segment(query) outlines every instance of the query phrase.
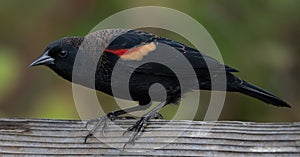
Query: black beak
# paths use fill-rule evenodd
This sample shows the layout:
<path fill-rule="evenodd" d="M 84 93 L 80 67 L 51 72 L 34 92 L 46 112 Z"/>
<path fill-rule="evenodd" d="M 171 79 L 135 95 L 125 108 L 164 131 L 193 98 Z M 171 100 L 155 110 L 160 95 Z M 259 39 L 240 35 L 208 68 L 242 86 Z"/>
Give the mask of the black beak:
<path fill-rule="evenodd" d="M 49 65 L 54 64 L 54 59 L 52 58 L 48 55 L 48 51 L 47 51 L 37 59 L 30 64 L 29 67 L 40 65 Z"/>

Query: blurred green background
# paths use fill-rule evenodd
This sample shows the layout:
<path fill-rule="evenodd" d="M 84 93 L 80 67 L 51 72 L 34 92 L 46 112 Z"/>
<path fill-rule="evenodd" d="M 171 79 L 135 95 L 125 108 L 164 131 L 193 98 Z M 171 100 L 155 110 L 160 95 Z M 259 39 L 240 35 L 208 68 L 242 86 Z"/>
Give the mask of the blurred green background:
<path fill-rule="evenodd" d="M 79 119 L 74 103 L 71 84 L 59 77 L 46 67 L 27 68 L 29 64 L 43 52 L 45 47 L 52 41 L 65 36 L 81 36 L 87 33 L 103 19 L 119 11 L 133 7 L 152 5 L 169 7 L 188 14 L 198 21 L 207 29 L 214 39 L 222 53 L 225 64 L 229 65 L 240 70 L 239 76 L 272 92 L 288 102 L 293 108 L 278 108 L 240 94 L 232 93 L 227 94 L 226 102 L 219 120 L 238 120 L 263 122 L 300 121 L 300 107 L 299 103 L 300 97 L 300 43 L 300 1 L 296 0 L 218 0 L 166 0 L 162 1 L 146 0 L 128 0 L 124 1 L 116 0 L 101 0 L 97 1 L 89 0 L 51 0 L 46 1 L 32 0 L 23 1 L 17 0 L 0 0 L 0 18 L 1 22 L 0 37 L 0 117 Z M 108 110 L 113 109 L 112 98 L 106 95 L 100 95 L 101 102 L 108 106 Z M 176 111 L 176 107 L 172 105 L 161 113 L 166 117 L 171 117 L 170 110 Z M 175 35 L 164 33 L 169 37 L 178 40 Z M 199 111 L 199 116 L 195 118 L 200 120 L 203 111 Z"/>

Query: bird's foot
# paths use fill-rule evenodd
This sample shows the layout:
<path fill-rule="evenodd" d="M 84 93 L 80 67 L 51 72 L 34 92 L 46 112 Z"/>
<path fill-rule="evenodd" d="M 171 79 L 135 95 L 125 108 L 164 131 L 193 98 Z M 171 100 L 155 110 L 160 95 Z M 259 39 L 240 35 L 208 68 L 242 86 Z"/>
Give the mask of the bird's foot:
<path fill-rule="evenodd" d="M 124 135 L 128 133 L 128 132 L 132 132 L 132 134 L 129 139 L 125 144 L 123 147 L 124 150 L 127 144 L 134 144 L 135 140 L 139 138 L 142 134 L 143 133 L 148 121 L 153 118 L 159 117 L 158 118 L 162 117 L 161 114 L 157 113 L 158 114 L 150 115 L 146 115 L 142 117 L 141 118 L 141 119 L 136 122 L 137 123 L 127 129 L 123 134 Z"/>
<path fill-rule="evenodd" d="M 117 119 L 122 119 L 120 120 L 129 119 L 136 119 L 133 117 L 127 116 L 119 117 L 114 114 L 114 112 L 111 112 L 109 113 L 105 116 L 104 116 L 94 119 L 87 121 L 86 125 L 84 126 L 87 128 L 89 124 L 94 123 L 96 123 L 93 127 L 88 133 L 85 137 L 84 142 L 85 143 L 86 143 L 88 138 L 94 135 L 95 131 L 102 125 L 103 125 L 101 130 L 102 136 L 106 137 L 105 136 L 105 129 L 107 128 L 110 121 L 113 121 Z"/>
<path fill-rule="evenodd" d="M 103 125 L 102 127 L 102 131 L 101 131 L 103 136 L 105 136 L 104 129 L 105 131 L 105 129 L 108 125 L 108 121 L 110 121 L 110 120 L 107 116 L 103 116 L 98 118 L 90 120 L 86 123 L 86 128 L 87 128 L 89 124 L 96 122 L 96 123 L 88 133 L 85 137 L 84 142 L 85 143 L 87 143 L 87 139 L 92 136 L 93 136 L 96 130 L 102 125 Z"/>

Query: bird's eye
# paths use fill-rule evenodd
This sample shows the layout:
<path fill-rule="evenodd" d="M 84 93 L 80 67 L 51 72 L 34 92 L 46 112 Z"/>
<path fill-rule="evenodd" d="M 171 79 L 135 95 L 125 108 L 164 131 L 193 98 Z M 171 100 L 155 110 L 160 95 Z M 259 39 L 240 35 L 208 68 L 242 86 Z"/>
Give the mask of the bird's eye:
<path fill-rule="evenodd" d="M 60 51 L 58 54 L 59 57 L 63 58 L 67 56 L 68 52 L 66 51 Z"/>

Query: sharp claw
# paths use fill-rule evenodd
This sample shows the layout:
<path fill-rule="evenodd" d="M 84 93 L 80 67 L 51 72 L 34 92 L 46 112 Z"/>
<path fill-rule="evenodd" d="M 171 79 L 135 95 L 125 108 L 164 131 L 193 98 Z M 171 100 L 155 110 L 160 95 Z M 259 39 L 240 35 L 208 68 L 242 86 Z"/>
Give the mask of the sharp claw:
<path fill-rule="evenodd" d="M 84 128 L 88 128 L 87 127 L 89 123 L 89 121 L 87 121 L 84 126 Z"/>
<path fill-rule="evenodd" d="M 123 132 L 122 136 L 124 136 L 130 131 L 127 130 Z"/>
<path fill-rule="evenodd" d="M 89 124 L 94 121 L 97 121 L 96 125 L 90 130 L 88 134 L 85 138 L 84 143 L 86 143 L 87 139 L 92 136 L 93 136 L 94 133 L 100 125 L 102 125 L 103 122 L 102 132 L 101 130 L 103 136 L 105 137 L 105 129 L 108 125 L 107 122 L 108 124 L 108 119 L 105 115 L 104 117 L 102 117 L 88 121 L 86 124 L 86 128 L 88 125 Z"/>
<path fill-rule="evenodd" d="M 129 139 L 127 143 L 129 143 L 133 144 L 135 140 L 137 135 L 138 135 L 138 132 L 137 132 L 133 133 L 133 134 Z"/>
<path fill-rule="evenodd" d="M 87 121 L 85 125 L 85 128 L 87 128 L 90 123 L 90 121 Z"/>
<path fill-rule="evenodd" d="M 88 134 L 85 138 L 84 143 L 86 143 L 87 139 L 92 136 L 93 136 L 94 132 L 103 124 L 103 126 L 101 132 L 102 136 L 106 137 L 105 136 L 105 130 L 108 126 L 108 121 L 110 120 L 112 121 L 116 119 L 123 119 L 122 117 L 118 117 L 113 114 L 114 113 L 110 113 L 106 116 L 105 116 L 95 119 L 91 120 L 86 122 L 85 127 L 87 128 L 89 124 L 95 121 L 97 122 L 95 126 L 90 130 Z M 127 119 L 127 117 L 124 118 Z"/>
<path fill-rule="evenodd" d="M 123 150 L 125 150 L 126 146 L 130 143 L 126 142 L 123 147 Z"/>
<path fill-rule="evenodd" d="M 104 122 L 104 124 L 102 128 L 102 132 L 101 130 L 102 133 L 102 136 L 106 137 L 105 134 L 105 130 L 108 126 L 108 122 L 106 122 L 108 121 Z"/>
<path fill-rule="evenodd" d="M 85 136 L 84 143 L 85 145 L 87 143 L 87 139 L 92 136 L 94 135 L 92 134 L 87 134 L 89 135 Z"/>
<path fill-rule="evenodd" d="M 135 140 L 139 138 L 142 134 L 143 130 L 144 131 L 146 124 L 147 126 L 147 121 L 151 118 L 149 117 L 142 117 L 137 123 L 127 129 L 123 134 L 123 136 L 127 133 L 131 131 L 135 131 L 134 132 L 127 142 L 124 144 L 123 149 L 125 149 L 125 147 L 129 144 L 134 144 Z"/>
<path fill-rule="evenodd" d="M 124 150 L 128 144 L 136 144 L 134 143 L 135 141 L 135 135 L 136 137 L 135 133 L 134 135 L 130 137 L 128 141 L 124 144 L 123 149 Z"/>
<path fill-rule="evenodd" d="M 128 130 L 123 133 L 124 136 L 127 132 L 132 131 L 134 131 L 133 135 L 130 137 L 128 141 L 124 144 L 123 149 L 124 150 L 126 146 L 130 143 L 134 143 L 136 139 L 140 137 L 144 131 L 144 130 L 146 126 L 148 121 L 152 118 L 158 117 L 162 117 L 160 113 L 157 112 L 168 103 L 165 101 L 156 106 L 156 107 L 146 114 L 132 126 L 127 129 Z"/>

